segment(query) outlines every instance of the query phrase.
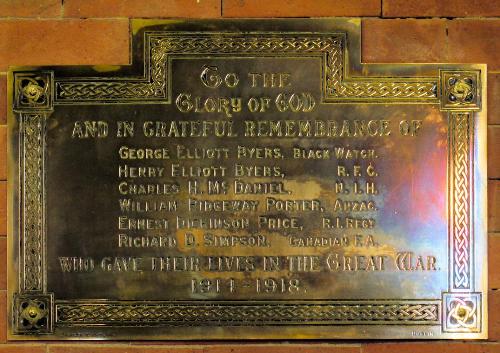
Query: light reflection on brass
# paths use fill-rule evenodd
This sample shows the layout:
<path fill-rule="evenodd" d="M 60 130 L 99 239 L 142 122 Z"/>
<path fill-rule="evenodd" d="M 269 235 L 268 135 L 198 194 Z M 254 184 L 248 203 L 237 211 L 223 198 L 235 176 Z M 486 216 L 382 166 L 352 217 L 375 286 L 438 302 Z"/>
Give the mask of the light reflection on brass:
<path fill-rule="evenodd" d="M 9 255 L 10 339 L 326 339 L 475 339 L 487 337 L 485 132 L 486 126 L 486 69 L 485 65 L 417 64 L 360 64 L 360 19 L 317 20 L 169 21 L 133 20 L 133 62 L 131 66 L 14 68 L 9 74 Z"/>

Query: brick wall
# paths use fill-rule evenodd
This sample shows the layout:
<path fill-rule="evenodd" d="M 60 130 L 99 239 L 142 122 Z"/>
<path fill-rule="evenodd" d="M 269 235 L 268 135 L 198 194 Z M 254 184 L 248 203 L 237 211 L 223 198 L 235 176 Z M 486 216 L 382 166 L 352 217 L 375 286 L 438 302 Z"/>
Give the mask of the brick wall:
<path fill-rule="evenodd" d="M 363 41 L 362 56 L 364 62 L 475 62 L 488 64 L 488 155 L 489 289 L 489 329 L 490 339 L 486 342 L 447 342 L 415 343 L 411 342 L 365 343 L 244 344 L 198 343 L 193 344 L 164 342 L 85 344 L 81 343 L 15 344 L 6 342 L 6 127 L 0 126 L 0 353 L 188 353 L 195 352 L 218 353 L 275 353 L 421 353 L 439 352 L 444 353 L 487 353 L 500 352 L 500 246 L 500 0 L 226 0 L 0 0 L 0 124 L 6 123 L 6 72 L 9 65 L 82 64 L 127 64 L 129 48 L 129 18 L 208 18 L 235 17 L 313 17 L 362 16 Z"/>

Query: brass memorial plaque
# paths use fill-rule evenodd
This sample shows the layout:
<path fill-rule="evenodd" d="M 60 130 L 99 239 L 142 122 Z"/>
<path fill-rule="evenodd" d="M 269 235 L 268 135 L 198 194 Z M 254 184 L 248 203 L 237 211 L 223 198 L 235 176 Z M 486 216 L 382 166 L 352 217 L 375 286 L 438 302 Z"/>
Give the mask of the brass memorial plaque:
<path fill-rule="evenodd" d="M 486 174 L 486 66 L 450 64 L 360 64 L 360 19 L 292 20 L 180 21 L 132 21 L 131 66 L 55 67 L 12 68 L 9 77 L 9 313 L 10 339 L 305 339 L 334 338 L 475 339 L 487 337 Z"/>

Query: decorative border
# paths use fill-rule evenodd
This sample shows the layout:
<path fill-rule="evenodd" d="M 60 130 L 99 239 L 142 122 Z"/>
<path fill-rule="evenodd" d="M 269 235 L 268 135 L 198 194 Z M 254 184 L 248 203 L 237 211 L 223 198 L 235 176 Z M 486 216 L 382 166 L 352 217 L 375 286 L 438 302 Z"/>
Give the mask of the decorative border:
<path fill-rule="evenodd" d="M 448 112 L 448 144 L 449 148 L 448 163 L 448 173 L 449 235 L 448 239 L 449 249 L 449 292 L 443 293 L 443 332 L 481 332 L 481 306 L 482 298 L 481 293 L 474 293 L 474 234 L 473 230 L 474 198 L 474 167 L 473 149 L 475 125 L 473 111 L 481 110 L 480 79 L 480 70 L 463 71 L 459 70 L 440 70 L 441 104 L 441 109 Z"/>
<path fill-rule="evenodd" d="M 19 198 L 20 202 L 19 211 L 20 220 L 19 241 L 19 278 L 18 293 L 14 294 L 12 310 L 14 314 L 14 330 L 16 334 L 30 335 L 49 334 L 53 332 L 53 294 L 46 292 L 45 253 L 46 241 L 45 218 L 45 176 L 44 172 L 45 154 L 46 120 L 53 108 L 53 72 L 47 71 L 39 72 L 14 72 L 14 111 L 18 113 L 19 119 L 19 159 L 20 163 L 19 179 Z"/>
<path fill-rule="evenodd" d="M 53 323 L 52 319 L 53 315 L 53 301 L 54 303 L 53 293 L 47 294 L 32 294 L 16 295 L 14 303 L 14 318 L 15 322 L 14 329 L 17 334 L 35 335 L 42 334 L 49 334 L 53 332 Z"/>
<path fill-rule="evenodd" d="M 449 215 L 450 237 L 449 241 L 450 249 L 450 284 L 452 290 L 460 290 L 473 289 L 473 245 L 472 218 L 473 212 L 472 193 L 473 177 L 471 144 L 473 140 L 474 122 L 471 112 L 454 112 L 449 115 L 449 148 L 450 154 L 448 163 L 450 192 L 449 193 Z"/>
<path fill-rule="evenodd" d="M 463 332 L 481 332 L 482 323 L 481 322 L 481 314 L 482 310 L 481 305 L 481 293 L 443 293 L 443 306 L 444 306 L 442 322 L 443 322 L 443 331 L 452 333 Z"/>
<path fill-rule="evenodd" d="M 451 111 L 466 111 L 479 110 L 481 109 L 480 80 L 480 71 L 476 70 L 465 71 L 455 70 L 440 70 L 441 94 L 441 109 Z"/>
<path fill-rule="evenodd" d="M 14 73 L 14 99 L 13 103 L 14 107 L 14 111 L 32 111 L 43 112 L 52 111 L 53 107 L 53 72 L 49 71 L 41 71 L 39 72 L 18 72 Z"/>
<path fill-rule="evenodd" d="M 45 115 L 40 113 L 22 113 L 20 117 L 21 165 L 21 215 L 22 223 L 20 238 L 22 253 L 21 260 L 20 287 L 21 291 L 40 291 L 44 289 L 45 285 L 44 260 L 45 248 L 45 230 L 44 219 L 45 207 L 44 174 L 45 128 Z"/>
<path fill-rule="evenodd" d="M 344 301 L 332 301 L 325 303 L 302 303 L 298 304 L 263 302 L 259 303 L 211 302 L 198 303 L 194 302 L 185 303 L 181 302 L 158 302 L 150 303 L 121 301 L 123 302 L 89 303 L 79 302 L 56 303 L 56 324 L 61 325 L 81 325 L 85 326 L 100 325 L 117 325 L 121 326 L 130 325 L 153 326 L 196 326 L 214 324 L 221 326 L 255 326 L 309 324 L 395 324 L 408 325 L 423 324 L 440 325 L 440 300 L 435 301 L 394 301 L 390 302 L 376 301 L 364 301 L 356 303 L 351 303 Z"/>
<path fill-rule="evenodd" d="M 144 77 L 139 79 L 123 78 L 111 78 L 73 79 L 56 80 L 56 89 L 55 104 L 64 104 L 85 103 L 89 104 L 112 103 L 116 104 L 158 102 L 170 104 L 169 75 L 167 61 L 171 55 L 225 55 L 232 54 L 247 56 L 257 56 L 318 57 L 322 59 L 324 85 L 322 87 L 324 102 L 341 101 L 361 101 L 368 100 L 372 102 L 406 101 L 437 102 L 437 79 L 423 77 L 410 79 L 381 77 L 377 78 L 346 78 L 346 52 L 345 47 L 346 37 L 345 33 L 315 34 L 294 33 L 258 34 L 242 35 L 238 33 L 219 32 L 209 33 L 181 33 L 145 32 L 144 56 L 145 64 Z"/>

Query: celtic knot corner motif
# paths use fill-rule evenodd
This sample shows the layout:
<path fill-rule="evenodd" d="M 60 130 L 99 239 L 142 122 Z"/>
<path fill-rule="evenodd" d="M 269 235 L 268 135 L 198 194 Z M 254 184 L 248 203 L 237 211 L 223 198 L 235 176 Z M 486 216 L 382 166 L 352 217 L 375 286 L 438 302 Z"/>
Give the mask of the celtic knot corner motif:
<path fill-rule="evenodd" d="M 22 334 L 37 334 L 50 333 L 52 325 L 51 315 L 52 311 L 53 299 L 51 294 L 43 295 L 34 295 L 27 294 L 23 295 L 17 295 L 15 299 L 14 310 L 15 319 L 16 323 L 15 328 L 17 333 Z"/>
<path fill-rule="evenodd" d="M 474 89 L 475 87 L 472 77 L 467 77 L 455 76 L 449 78 L 447 82 L 448 93 L 447 97 L 450 103 L 455 104 L 465 104 L 473 102 L 475 95 Z"/>
<path fill-rule="evenodd" d="M 441 108 L 447 110 L 480 109 L 480 105 L 481 101 L 479 85 L 480 71 L 441 71 Z"/>
<path fill-rule="evenodd" d="M 480 317 L 480 307 L 481 301 L 480 293 L 469 293 L 465 294 L 445 293 L 444 296 L 444 303 L 445 307 L 443 320 L 445 328 L 445 331 L 452 332 L 479 332 L 481 328 Z"/>
<path fill-rule="evenodd" d="M 448 316 L 449 325 L 459 327 L 472 328 L 476 326 L 477 317 L 476 316 L 476 305 L 474 301 L 468 301 L 458 298 L 457 297 L 454 301 L 449 303 L 451 305 L 447 308 L 449 309 Z"/>
<path fill-rule="evenodd" d="M 14 108 L 18 110 L 47 110 L 51 109 L 52 103 L 52 94 L 51 92 L 52 76 L 50 72 L 39 72 L 35 73 L 27 72 L 14 73 L 15 89 L 15 97 Z"/>

